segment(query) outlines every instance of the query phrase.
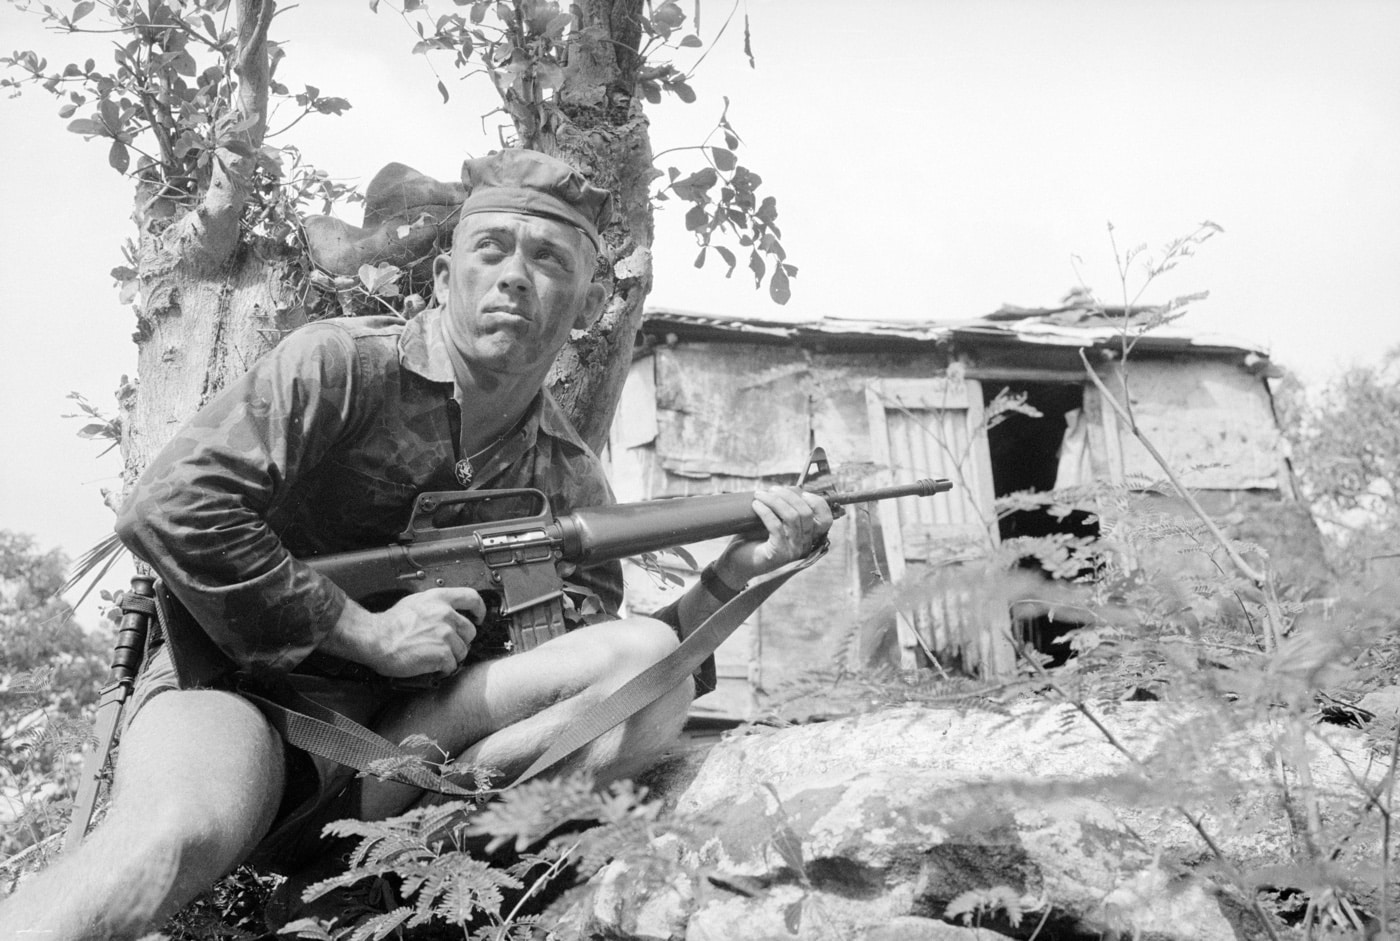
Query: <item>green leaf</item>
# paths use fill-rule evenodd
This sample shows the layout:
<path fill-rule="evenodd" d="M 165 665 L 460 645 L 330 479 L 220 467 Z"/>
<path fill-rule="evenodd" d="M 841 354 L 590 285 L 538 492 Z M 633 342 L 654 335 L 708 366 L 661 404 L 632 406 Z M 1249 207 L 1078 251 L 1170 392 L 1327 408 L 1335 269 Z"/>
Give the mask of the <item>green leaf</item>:
<path fill-rule="evenodd" d="M 791 297 L 791 291 L 788 274 L 782 265 L 774 268 L 769 287 L 770 298 L 779 305 L 785 305 Z"/>
<path fill-rule="evenodd" d="M 686 48 L 700 48 L 703 44 L 699 37 L 694 35 L 687 35 L 681 39 L 679 45 Z"/>
<path fill-rule="evenodd" d="M 67 126 L 68 131 L 86 136 L 108 136 L 104 127 L 98 122 L 90 118 L 81 118 L 71 121 Z"/>
<path fill-rule="evenodd" d="M 121 126 L 121 116 L 117 103 L 110 99 L 104 99 L 98 104 L 99 115 L 110 136 L 117 136 Z"/>
<path fill-rule="evenodd" d="M 564 79 L 564 71 L 557 65 L 545 62 L 536 67 L 536 79 L 541 89 L 556 89 L 562 86 Z"/>
<path fill-rule="evenodd" d="M 727 279 L 732 275 L 737 265 L 737 261 L 736 257 L 732 251 L 725 246 L 714 246 L 716 251 L 724 260 L 728 266 L 725 276 Z"/>
<path fill-rule="evenodd" d="M 718 180 L 718 176 L 714 168 L 706 167 L 673 184 L 672 189 L 682 198 L 691 201 L 698 201 L 705 198 L 705 194 Z"/>
<path fill-rule="evenodd" d="M 736 170 L 730 182 L 737 191 L 750 193 L 762 183 L 762 178 L 757 174 L 740 165 Z"/>
<path fill-rule="evenodd" d="M 544 31 L 544 35 L 549 39 L 553 41 L 558 41 L 573 21 L 573 15 L 570 13 L 561 13 L 549 21 Z"/>
<path fill-rule="evenodd" d="M 744 52 L 748 59 L 751 68 L 756 68 L 755 62 L 752 50 L 751 37 L 749 18 L 746 12 L 744 19 L 744 35 L 743 44 Z"/>
<path fill-rule="evenodd" d="M 707 247 L 702 246 L 702 247 L 694 262 L 694 267 L 698 269 L 703 268 L 706 259 L 707 251 Z"/>
<path fill-rule="evenodd" d="M 800 838 L 790 826 L 784 824 L 777 828 L 771 841 L 772 846 L 788 867 L 800 874 L 805 872 L 804 856 Z"/>
<path fill-rule="evenodd" d="M 109 151 L 109 165 L 120 173 L 125 174 L 129 166 L 130 156 L 127 147 L 119 140 L 114 140 Z"/>
<path fill-rule="evenodd" d="M 786 906 L 784 910 L 784 923 L 788 933 L 795 936 L 800 933 L 804 896 Z"/>
<path fill-rule="evenodd" d="M 70 18 L 70 22 L 74 23 L 91 13 L 95 7 L 95 3 L 90 0 L 85 0 L 76 4 Z"/>
<path fill-rule="evenodd" d="M 668 0 L 656 9 L 651 18 L 651 23 L 658 32 L 668 34 L 681 26 L 685 19 L 685 14 L 678 4 L 672 0 Z"/>
<path fill-rule="evenodd" d="M 715 147 L 711 147 L 711 155 L 718 169 L 723 172 L 729 172 L 733 170 L 737 163 L 737 159 L 732 151 L 723 148 Z"/>
<path fill-rule="evenodd" d="M 441 95 L 444 103 L 449 102 L 449 94 L 447 88 L 442 80 L 437 81 L 437 89 Z"/>
<path fill-rule="evenodd" d="M 346 99 L 338 97 L 319 98 L 314 105 L 314 110 L 320 113 L 338 115 L 351 108 L 350 102 Z"/>
<path fill-rule="evenodd" d="M 667 85 L 667 88 L 677 95 L 683 102 L 688 104 L 696 102 L 696 93 L 688 84 L 683 81 L 677 81 Z"/>
<path fill-rule="evenodd" d="M 755 287 L 761 286 L 762 281 L 766 270 L 766 264 L 758 252 L 755 250 L 750 252 L 749 263 L 749 267 L 755 277 Z"/>
<path fill-rule="evenodd" d="M 709 217 L 705 210 L 704 205 L 700 203 L 696 203 L 687 212 L 685 218 L 685 226 L 688 231 L 698 231 L 706 228 L 709 222 Z"/>

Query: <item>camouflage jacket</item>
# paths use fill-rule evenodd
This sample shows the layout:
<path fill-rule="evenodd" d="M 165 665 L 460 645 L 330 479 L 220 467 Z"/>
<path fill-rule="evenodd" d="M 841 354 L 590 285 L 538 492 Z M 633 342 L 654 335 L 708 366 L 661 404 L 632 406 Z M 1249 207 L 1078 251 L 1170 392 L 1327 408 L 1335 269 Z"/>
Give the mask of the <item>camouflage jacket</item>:
<path fill-rule="evenodd" d="M 298 560 L 313 554 L 385 546 L 406 526 L 413 500 L 420 491 L 460 489 L 453 470 L 460 458 L 461 421 L 469 421 L 454 397 L 453 371 L 436 322 L 441 310 L 431 309 L 410 322 L 388 316 L 322 321 L 295 331 L 201 410 L 152 461 L 128 497 L 116 524 L 123 542 L 152 566 L 215 642 L 242 669 L 289 671 L 311 653 L 333 627 L 346 602 L 345 592 Z M 615 502 L 597 458 L 579 438 L 548 392 L 541 392 L 525 419 L 477 469 L 471 488 L 536 487 L 549 495 L 554 513 Z M 621 567 L 611 562 L 575 574 L 572 579 L 598 596 L 607 612 L 615 614 L 621 602 Z"/>

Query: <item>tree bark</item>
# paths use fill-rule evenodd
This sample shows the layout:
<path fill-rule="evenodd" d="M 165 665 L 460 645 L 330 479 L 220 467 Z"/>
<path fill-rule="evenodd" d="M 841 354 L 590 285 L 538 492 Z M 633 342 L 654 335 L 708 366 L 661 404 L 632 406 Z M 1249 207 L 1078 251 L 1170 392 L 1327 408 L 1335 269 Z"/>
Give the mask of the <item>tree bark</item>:
<path fill-rule="evenodd" d="M 545 120 L 534 147 L 577 166 L 597 185 L 611 189 L 615 202 L 615 220 L 604 232 L 605 277 L 612 290 L 602 315 L 589 330 L 576 332 L 550 373 L 549 386 L 585 441 L 597 452 L 603 448 L 630 364 L 633 344 L 643 317 L 644 302 L 652 286 L 653 217 L 649 194 L 654 175 L 648 125 L 640 98 L 635 97 L 642 0 L 587 0 L 580 4 L 584 26 L 600 29 L 599 35 L 580 33 L 580 42 L 565 70 L 565 81 L 558 94 L 557 120 Z"/>
<path fill-rule="evenodd" d="M 282 272 L 289 251 L 280 245 L 249 239 L 242 224 L 254 159 L 266 131 L 269 73 L 267 35 L 276 0 L 238 0 L 239 40 L 232 67 L 239 80 L 235 111 L 248 125 L 236 135 L 237 150 L 217 149 L 203 185 L 192 195 L 153 180 L 138 185 L 133 217 L 138 230 L 137 269 L 141 292 L 136 305 L 139 384 L 126 383 L 119 392 L 125 482 L 129 485 L 178 428 L 231 379 L 239 375 L 296 323 L 283 320 L 278 312 L 290 307 Z"/>

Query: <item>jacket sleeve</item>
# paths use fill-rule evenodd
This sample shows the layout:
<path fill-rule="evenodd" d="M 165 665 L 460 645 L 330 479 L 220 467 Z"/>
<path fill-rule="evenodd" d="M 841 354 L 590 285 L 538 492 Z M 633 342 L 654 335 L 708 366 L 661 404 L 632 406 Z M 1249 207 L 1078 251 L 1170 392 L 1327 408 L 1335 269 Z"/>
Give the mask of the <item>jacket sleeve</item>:
<path fill-rule="evenodd" d="M 147 561 L 220 648 L 238 665 L 255 672 L 291 670 L 321 642 L 339 617 L 347 599 L 342 590 L 291 556 L 268 524 L 269 513 L 288 496 L 299 477 L 311 470 L 354 420 L 352 406 L 358 396 L 355 341 L 331 325 L 313 325 L 290 335 L 195 415 L 145 469 L 118 516 L 117 534 L 133 552 Z"/>

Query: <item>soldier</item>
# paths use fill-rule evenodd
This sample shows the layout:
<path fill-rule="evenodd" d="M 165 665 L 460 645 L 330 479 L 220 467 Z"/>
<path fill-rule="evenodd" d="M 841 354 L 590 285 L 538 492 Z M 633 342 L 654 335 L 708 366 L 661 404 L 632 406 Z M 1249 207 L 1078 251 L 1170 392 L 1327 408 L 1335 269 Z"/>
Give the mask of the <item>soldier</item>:
<path fill-rule="evenodd" d="M 768 529 L 766 538 L 733 541 L 695 587 L 656 618 L 597 619 L 528 652 L 465 665 L 485 605 L 471 588 L 439 588 L 408 595 L 383 612 L 369 612 L 300 560 L 313 554 L 386 545 L 402 528 L 417 492 L 465 487 L 536 487 L 550 496 L 555 513 L 612 501 L 601 467 L 544 388 L 546 374 L 572 330 L 589 326 L 602 311 L 606 289 L 592 277 L 611 198 L 563 163 L 530 151 L 508 151 L 464 165 L 466 192 L 450 253 L 435 260 L 435 305 L 410 321 L 385 316 L 323 321 L 294 332 L 193 418 L 147 468 L 118 517 L 118 531 L 242 672 L 294 679 L 300 692 L 397 742 L 413 732 L 425 735 L 463 763 L 491 768 L 510 781 L 585 709 L 655 662 L 751 579 L 806 554 L 832 523 L 822 499 L 788 487 L 761 491 L 754 507 Z M 149 658 L 132 700 L 107 817 L 80 847 L 21 888 L 0 910 L 4 937 L 55 939 L 139 937 L 245 859 L 288 872 L 324 853 L 320 827 L 341 818 L 379 819 L 409 810 L 425 793 L 402 783 L 368 778 L 283 742 L 258 707 L 235 692 L 182 684 L 165 645 Z M 688 680 L 572 756 L 563 770 L 587 770 L 603 781 L 640 772 L 678 735 L 695 690 Z M 573 574 L 579 590 L 615 616 L 621 599 L 621 570 L 612 563 Z M 432 674 L 447 678 L 435 688 L 406 694 L 393 680 Z"/>

